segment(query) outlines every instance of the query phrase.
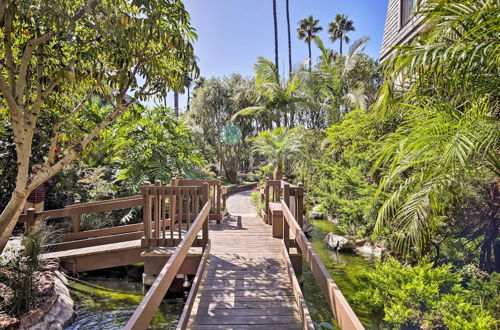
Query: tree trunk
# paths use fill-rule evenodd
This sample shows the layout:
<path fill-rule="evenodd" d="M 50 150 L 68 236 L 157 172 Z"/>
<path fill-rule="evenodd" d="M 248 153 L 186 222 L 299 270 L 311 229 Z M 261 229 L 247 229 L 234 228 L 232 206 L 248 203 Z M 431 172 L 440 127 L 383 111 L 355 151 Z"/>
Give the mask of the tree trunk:
<path fill-rule="evenodd" d="M 340 53 L 342 56 L 342 36 L 340 39 Z"/>
<path fill-rule="evenodd" d="M 278 34 L 277 15 L 276 4 L 276 0 L 273 0 L 273 8 L 274 26 L 275 46 L 275 64 L 278 74 L 279 72 L 279 62 L 278 64 L 279 59 L 278 46 Z"/>
<path fill-rule="evenodd" d="M 309 71 L 313 70 L 312 69 L 312 57 L 311 46 L 311 42 L 309 39 L 308 43 L 308 47 L 309 61 Z"/>
<path fill-rule="evenodd" d="M 190 109 L 190 87 L 187 87 L 187 100 L 186 111 L 189 111 Z"/>
<path fill-rule="evenodd" d="M 174 91 L 174 112 L 176 117 L 180 116 L 179 115 L 179 95 L 177 91 Z"/>
<path fill-rule="evenodd" d="M 482 270 L 491 272 L 493 271 L 500 272 L 500 253 L 499 230 L 499 225 L 497 221 L 497 214 L 500 203 L 500 178 L 496 178 L 490 185 L 490 198 L 488 202 L 488 212 L 486 221 L 488 221 L 487 230 L 484 237 L 483 243 L 481 247 L 479 259 L 479 268 Z M 491 261 L 492 253 L 494 256 L 495 262 Z"/>
<path fill-rule="evenodd" d="M 291 37 L 290 19 L 289 6 L 289 0 L 286 0 L 286 15 L 287 19 L 288 39 L 288 43 L 289 71 L 289 77 L 291 77 L 292 69 L 292 56 Z"/>
<path fill-rule="evenodd" d="M 281 180 L 283 177 L 283 163 L 279 162 L 278 162 L 275 167 L 274 174 L 274 180 Z"/>
<path fill-rule="evenodd" d="M 17 223 L 17 219 L 21 213 L 23 207 L 28 195 L 26 191 L 22 192 L 15 190 L 12 195 L 12 196 L 7 205 L 0 215 L 0 253 L 4 249 L 11 235 L 14 228 Z"/>

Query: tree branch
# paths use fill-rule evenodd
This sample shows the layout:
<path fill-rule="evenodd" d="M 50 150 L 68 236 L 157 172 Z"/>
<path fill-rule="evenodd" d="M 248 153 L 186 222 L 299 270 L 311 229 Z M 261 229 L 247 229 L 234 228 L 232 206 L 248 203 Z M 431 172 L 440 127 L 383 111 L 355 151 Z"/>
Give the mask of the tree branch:
<path fill-rule="evenodd" d="M 9 0 L 1 0 L 0 5 L 0 22 L 1 24 L 4 20 L 4 17 L 5 11 L 8 1 Z"/>
<path fill-rule="evenodd" d="M 57 34 L 54 32 L 50 32 L 28 42 L 24 50 L 21 60 L 18 77 L 15 88 L 15 99 L 18 104 L 22 104 L 21 98 L 23 94 L 28 70 L 31 62 L 31 57 L 35 49 L 40 45 L 46 42 Z"/>
<path fill-rule="evenodd" d="M 66 151 L 63 158 L 61 160 L 49 167 L 46 163 L 43 168 L 27 186 L 28 193 L 37 187 L 42 184 L 54 175 L 63 169 L 81 153 L 92 140 L 95 137 L 107 126 L 114 121 L 128 109 L 128 106 L 124 106 L 124 99 L 122 98 L 118 103 L 114 111 L 110 114 L 84 138 L 79 142 L 75 144 Z"/>
<path fill-rule="evenodd" d="M 44 166 L 48 167 L 54 163 L 55 150 L 57 145 L 57 142 L 59 137 L 59 133 L 60 128 L 79 112 L 85 104 L 89 97 L 91 93 L 90 91 L 81 101 L 64 119 L 60 121 L 55 124 L 52 130 L 51 141 L 47 160 Z"/>
<path fill-rule="evenodd" d="M 14 62 L 12 48 L 13 44 L 12 37 L 12 18 L 9 12 L 6 12 L 4 32 L 5 33 L 3 42 L 4 42 L 6 64 L 9 84 L 10 92 L 15 95 L 15 90 L 14 92 L 15 85 L 15 81 Z"/>

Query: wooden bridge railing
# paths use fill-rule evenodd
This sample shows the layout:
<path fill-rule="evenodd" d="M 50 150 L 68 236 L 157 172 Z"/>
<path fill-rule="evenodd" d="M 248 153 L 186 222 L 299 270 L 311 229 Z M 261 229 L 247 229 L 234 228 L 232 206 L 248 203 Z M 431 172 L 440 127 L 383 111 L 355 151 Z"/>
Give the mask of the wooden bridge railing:
<path fill-rule="evenodd" d="M 36 219 L 41 220 L 57 219 L 71 217 L 73 222 L 73 232 L 64 234 L 61 239 L 61 243 L 52 244 L 48 245 L 49 251 L 54 252 L 126 241 L 144 238 L 141 243 L 144 247 L 165 246 L 176 246 L 182 240 L 182 232 L 188 230 L 190 226 L 199 212 L 204 189 L 206 190 L 206 196 L 210 197 L 210 187 L 215 187 L 215 195 L 222 199 L 226 189 L 220 185 L 220 180 L 181 180 L 171 179 L 175 182 L 174 187 L 161 187 L 161 182 L 157 182 L 153 185 L 146 183 L 142 190 L 143 194 L 139 195 L 87 203 L 76 202 L 61 209 L 37 212 L 33 209 L 28 209 L 26 214 L 21 214 L 18 219 L 19 223 L 24 223 L 27 231 L 33 226 Z M 140 223 L 82 231 L 81 226 L 82 215 L 98 213 L 138 207 L 143 207 L 149 202 L 148 208 L 143 208 L 144 221 Z M 205 246 L 206 240 L 201 239 L 194 242 L 194 246 Z M 218 218 L 222 219 L 222 213 L 210 215 L 210 219 Z M 171 223 L 170 208 L 175 216 L 172 227 Z M 212 212 L 223 211 L 223 207 L 212 208 Z M 144 191 L 148 191 L 149 198 L 145 198 Z M 186 185 L 190 183 L 194 186 Z M 156 221 L 157 217 L 161 221 Z"/>
<path fill-rule="evenodd" d="M 303 225 L 303 215 L 304 211 L 303 206 L 303 201 L 304 191 L 303 184 L 300 183 L 296 186 L 282 180 L 272 180 L 266 179 L 264 186 L 261 190 L 261 200 L 263 207 L 261 216 L 266 223 L 271 224 L 270 213 L 270 203 L 275 202 L 280 202 L 281 198 L 286 202 L 302 229 Z"/>
<path fill-rule="evenodd" d="M 205 181 L 200 181 L 200 185 L 192 186 L 180 186 L 176 181 L 174 185 L 168 186 L 161 186 L 161 182 L 157 181 L 154 185 L 146 184 L 141 187 L 144 208 L 143 209 L 144 236 L 141 242 L 142 247 L 148 248 L 161 247 L 173 247 L 178 245 L 183 239 L 183 233 L 189 230 L 200 211 L 200 205 L 204 205 L 209 199 L 209 183 Z M 196 240 L 194 246 L 205 246 L 208 239 L 208 220 L 203 227 L 203 236 L 201 241 Z"/>
<path fill-rule="evenodd" d="M 181 179 L 175 179 L 175 178 L 170 181 L 170 186 L 199 186 L 204 183 L 208 183 L 209 187 L 209 192 L 210 196 L 213 201 L 213 205 L 210 214 L 210 220 L 216 220 L 219 224 L 224 217 L 226 212 L 225 207 L 225 196 L 227 193 L 227 187 L 222 186 L 222 180 L 219 178 L 215 180 L 211 180 Z"/>
<path fill-rule="evenodd" d="M 211 202 L 208 198 L 208 191 L 205 184 L 204 194 L 205 202 L 203 207 L 191 225 L 186 235 L 180 242 L 175 251 L 163 268 L 160 273 L 124 328 L 125 329 L 145 329 L 147 328 L 180 268 L 188 253 L 189 249 L 197 239 L 199 230 L 203 230 L 204 239 L 206 239 L 206 243 L 204 247 L 204 256 L 208 255 L 207 251 L 210 249 L 210 243 L 208 239 L 208 229 L 209 213 L 212 206 Z M 147 191 L 152 191 L 150 187 L 146 187 Z M 206 263 L 206 257 L 200 262 Z M 168 189 L 163 191 L 167 193 Z M 160 192 L 162 190 L 155 189 Z"/>
<path fill-rule="evenodd" d="M 309 241 L 303 231 L 301 226 L 284 198 L 281 203 L 284 221 L 283 222 L 283 239 L 286 253 L 290 253 L 290 247 L 292 242 L 299 248 L 311 270 L 313 275 L 329 305 L 332 312 L 339 324 L 341 329 L 364 329 L 361 323 L 348 303 L 340 290 L 331 277 L 328 271 L 312 247 Z M 290 241 L 290 231 L 292 232 L 294 239 Z"/>
<path fill-rule="evenodd" d="M 142 223 L 112 227 L 83 231 L 81 231 L 81 215 L 90 214 L 139 207 L 143 206 L 143 199 L 141 195 L 133 196 L 96 202 L 84 203 L 76 203 L 61 209 L 37 212 L 33 209 L 28 209 L 26 214 L 21 214 L 17 221 L 25 224 L 25 229 L 28 230 L 34 225 L 36 219 L 45 220 L 71 217 L 73 221 L 73 233 L 68 233 L 63 235 L 60 243 L 51 244 L 47 247 L 49 251 L 53 252 L 80 248 L 105 244 L 116 243 L 129 240 L 140 239 L 143 235 L 143 225 Z"/>

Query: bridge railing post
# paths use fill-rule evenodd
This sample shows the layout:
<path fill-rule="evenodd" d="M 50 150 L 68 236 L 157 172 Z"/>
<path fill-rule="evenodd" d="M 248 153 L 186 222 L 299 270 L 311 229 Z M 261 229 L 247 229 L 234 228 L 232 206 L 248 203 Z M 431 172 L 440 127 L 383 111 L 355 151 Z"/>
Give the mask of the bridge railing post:
<path fill-rule="evenodd" d="M 287 219 L 285 215 L 283 217 L 283 239 L 285 247 L 286 252 L 289 254 L 290 252 L 290 234 L 289 236 L 290 231 L 290 227 Z"/>
<path fill-rule="evenodd" d="M 35 225 L 36 211 L 34 208 L 28 208 L 26 213 L 27 217 L 25 223 L 25 234 L 27 234 L 33 229 Z"/>
<path fill-rule="evenodd" d="M 154 204 L 153 209 L 154 211 L 153 215 L 154 233 L 154 237 L 158 243 L 161 236 L 160 226 L 161 214 L 161 196 L 158 192 L 152 196 Z M 157 188 L 161 186 L 161 181 L 156 179 L 154 184 Z"/>
<path fill-rule="evenodd" d="M 150 247 L 151 231 L 151 218 L 152 214 L 151 205 L 151 197 L 148 188 L 151 184 L 150 182 L 146 181 L 141 189 L 141 192 L 143 196 L 143 214 L 144 234 L 144 238 L 141 245 L 144 247 Z"/>
<path fill-rule="evenodd" d="M 304 208 L 303 202 L 304 198 L 304 187 L 303 183 L 299 182 L 297 186 L 296 195 L 295 197 L 296 201 L 295 205 L 296 209 L 296 213 L 295 215 L 297 222 L 299 225 L 301 229 L 303 229 Z"/>
<path fill-rule="evenodd" d="M 290 207 L 290 185 L 289 183 L 285 183 L 283 186 L 283 199 L 288 207 Z"/>
<path fill-rule="evenodd" d="M 222 182 L 221 177 L 218 177 L 217 191 L 217 201 L 216 199 L 217 207 L 216 205 L 217 211 L 217 224 L 220 224 L 222 219 L 222 215 L 221 211 L 222 211 L 221 207 L 221 203 L 222 187 L 221 188 Z"/>
<path fill-rule="evenodd" d="M 266 177 L 265 185 L 264 190 L 264 203 L 265 217 L 264 221 L 267 223 L 268 223 L 269 213 L 269 197 L 270 199 L 269 192 L 270 194 L 269 178 Z"/>
<path fill-rule="evenodd" d="M 208 242 L 209 236 L 209 215 L 205 220 L 203 224 L 202 231 L 202 240 L 203 242 L 202 246 L 205 247 Z M 210 189 L 208 182 L 204 182 L 203 184 L 202 182 L 202 205 L 204 205 L 208 201 L 210 197 L 210 193 L 209 189 Z"/>
<path fill-rule="evenodd" d="M 80 231 L 81 229 L 81 214 L 72 216 L 73 228 L 73 232 L 76 233 Z M 77 205 L 81 203 L 80 200 L 75 200 L 74 205 Z"/>

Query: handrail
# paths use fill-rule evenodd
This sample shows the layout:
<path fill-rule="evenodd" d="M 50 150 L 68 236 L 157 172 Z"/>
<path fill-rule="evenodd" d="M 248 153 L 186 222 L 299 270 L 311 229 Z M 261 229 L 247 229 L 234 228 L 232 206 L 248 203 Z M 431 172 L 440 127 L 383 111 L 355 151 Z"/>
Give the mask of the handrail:
<path fill-rule="evenodd" d="M 198 233 L 208 219 L 209 212 L 211 208 L 211 201 L 207 200 L 205 204 L 187 233 L 175 250 L 175 251 L 163 268 L 151 287 L 123 329 L 146 329 L 149 325 L 163 298 L 167 292 L 170 286 L 182 264 L 191 246 L 196 238 Z"/>
<path fill-rule="evenodd" d="M 208 259 L 210 253 L 211 245 L 210 239 L 206 245 L 198 267 L 197 271 L 193 280 L 192 285 L 187 298 L 178 324 L 176 330 L 182 330 L 187 329 L 187 327 L 194 303 L 198 292 Z"/>
<path fill-rule="evenodd" d="M 332 278 L 324 265 L 312 247 L 309 241 L 292 214 L 285 201 L 281 201 L 282 208 L 285 221 L 283 221 L 283 237 L 287 252 L 289 252 L 289 229 L 294 233 L 295 240 L 303 254 L 313 274 L 316 281 L 320 287 L 324 296 L 328 303 L 332 312 L 342 329 L 364 329 L 364 328 L 342 293 Z"/>
<path fill-rule="evenodd" d="M 84 214 L 104 212 L 140 206 L 143 206 L 143 200 L 141 195 L 135 196 L 95 202 L 76 204 L 60 209 L 39 212 L 35 212 L 34 216 L 45 220 L 50 219 L 61 218 L 71 216 L 75 216 Z M 18 221 L 22 223 L 30 220 L 30 214 L 20 214 Z"/>
<path fill-rule="evenodd" d="M 294 296 L 301 318 L 303 322 L 304 329 L 315 330 L 314 324 L 312 320 L 299 283 L 292 265 L 289 254 L 283 241 L 282 242 L 282 248 L 283 256 L 285 260 L 286 266 L 292 289 Z"/>

